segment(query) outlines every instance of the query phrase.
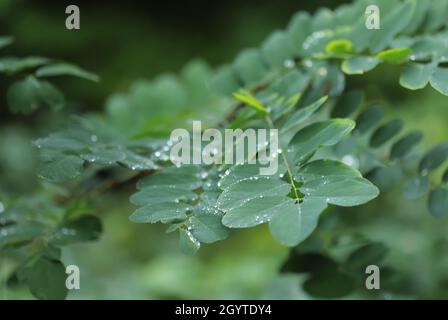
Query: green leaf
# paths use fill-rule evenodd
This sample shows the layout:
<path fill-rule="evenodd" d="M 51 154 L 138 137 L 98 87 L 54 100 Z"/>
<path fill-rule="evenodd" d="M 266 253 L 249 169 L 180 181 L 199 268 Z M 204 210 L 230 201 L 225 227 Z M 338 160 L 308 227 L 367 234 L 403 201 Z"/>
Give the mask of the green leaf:
<path fill-rule="evenodd" d="M 320 213 L 327 207 L 326 203 L 318 199 L 305 199 L 302 203 L 293 205 L 290 201 L 284 208 L 284 210 L 273 216 L 269 223 L 269 227 L 272 234 L 281 244 L 288 246 L 294 246 L 305 240 L 314 230 L 317 226 Z"/>
<path fill-rule="evenodd" d="M 170 223 L 179 220 L 185 220 L 187 217 L 186 213 L 192 208 L 187 204 L 183 203 L 169 202 L 164 202 L 162 203 L 157 203 L 143 206 L 135 211 L 129 218 L 131 222 L 138 223 L 157 223 L 155 222 Z"/>
<path fill-rule="evenodd" d="M 430 195 L 429 193 L 428 204 L 429 210 L 432 216 L 436 218 L 440 218 L 446 216 L 448 213 L 448 189 L 444 188 L 439 188 L 431 191 Z"/>
<path fill-rule="evenodd" d="M 64 105 L 65 103 L 63 94 L 51 84 L 47 82 L 38 80 L 33 77 L 28 77 L 24 80 L 13 83 L 8 90 L 7 95 L 8 104 L 12 112 L 28 114 L 36 110 L 39 106 L 44 105 L 51 107 L 54 110 L 60 110 Z"/>
<path fill-rule="evenodd" d="M 92 147 L 90 153 L 84 154 L 81 155 L 81 158 L 89 162 L 94 163 L 101 165 L 111 165 L 121 161 L 125 160 L 127 156 L 126 153 L 118 150 L 109 150 L 105 148 L 99 147 Z"/>
<path fill-rule="evenodd" d="M 333 160 L 324 159 L 320 159 L 307 163 L 304 167 L 300 168 L 297 174 L 294 178 L 298 181 L 308 181 L 317 179 L 338 178 L 363 178 L 360 172 L 342 162 Z"/>
<path fill-rule="evenodd" d="M 430 80 L 431 76 L 434 71 L 434 66 L 431 64 L 422 64 L 412 63 L 407 65 L 401 74 L 399 82 L 401 86 L 411 90 L 415 90 L 424 88 Z"/>
<path fill-rule="evenodd" d="M 35 68 L 45 64 L 49 62 L 49 59 L 41 57 L 36 57 L 16 58 L 10 57 L 12 58 L 4 58 L 0 59 L 0 73 L 3 72 L 3 73 L 12 74 L 18 73 L 27 69 Z"/>
<path fill-rule="evenodd" d="M 386 15 L 381 17 L 381 26 L 379 30 L 366 30 L 366 32 L 372 33 L 369 43 L 370 52 L 377 53 L 386 48 L 397 34 L 405 28 L 409 23 L 413 15 L 416 6 L 415 4 L 415 0 L 409 0 L 402 3 L 394 4 L 393 8 Z M 384 14 L 382 9 L 382 14 Z"/>
<path fill-rule="evenodd" d="M 155 185 L 147 187 L 136 193 L 132 195 L 130 199 L 131 203 L 138 205 L 143 205 L 143 206 L 173 201 L 176 202 L 185 201 L 194 201 L 198 198 L 197 194 L 187 188 L 180 187 L 176 185 Z"/>
<path fill-rule="evenodd" d="M 427 176 L 418 176 L 407 181 L 404 187 L 404 195 L 409 199 L 415 199 L 420 197 L 427 193 L 429 191 L 430 185 L 429 180 Z"/>
<path fill-rule="evenodd" d="M 428 151 L 421 160 L 419 164 L 419 171 L 424 175 L 433 170 L 437 168 L 445 162 L 448 157 L 448 142 L 444 142 L 437 145 Z"/>
<path fill-rule="evenodd" d="M 353 90 L 345 93 L 337 102 L 331 113 L 331 116 L 334 117 L 344 118 L 349 116 L 355 112 L 359 108 L 363 102 L 364 98 L 364 93 L 359 90 Z"/>
<path fill-rule="evenodd" d="M 344 60 L 341 67 L 343 72 L 350 75 L 355 74 L 363 74 L 375 68 L 380 62 L 380 61 L 376 59 L 371 57 L 359 56 L 354 56 Z"/>
<path fill-rule="evenodd" d="M 313 275 L 305 281 L 303 285 L 304 289 L 310 294 L 315 297 L 328 299 L 335 298 L 339 298 L 347 295 L 353 291 L 354 287 L 353 280 L 347 275 L 338 271 L 337 268 L 333 270 L 327 270 L 324 272 L 311 274 Z"/>
<path fill-rule="evenodd" d="M 193 215 L 188 218 L 187 224 L 187 228 L 193 235 L 198 241 L 205 243 L 212 243 L 227 238 L 229 234 L 229 230 L 221 223 L 222 217 L 221 215 L 210 215 L 205 209 L 201 208 L 195 208 Z"/>
<path fill-rule="evenodd" d="M 65 283 L 66 279 L 65 266 L 59 261 L 52 260 L 42 257 L 26 268 L 25 275 L 26 281 L 31 292 L 36 298 L 46 300 L 57 300 L 66 298 L 68 290 Z"/>
<path fill-rule="evenodd" d="M 442 177 L 442 183 L 443 183 L 447 184 L 448 182 L 448 169 L 446 169 Z"/>
<path fill-rule="evenodd" d="M 352 252 L 348 257 L 344 264 L 344 268 L 352 272 L 359 274 L 364 274 L 366 267 L 370 265 L 379 265 L 387 255 L 388 251 L 387 247 L 381 243 L 370 243 L 359 248 Z"/>
<path fill-rule="evenodd" d="M 191 255 L 195 254 L 199 249 L 200 247 L 200 243 L 189 230 L 180 229 L 179 232 L 179 246 L 182 252 L 186 254 Z"/>
<path fill-rule="evenodd" d="M 13 42 L 13 37 L 9 36 L 1 36 L 0 39 L 0 49 L 9 45 Z"/>
<path fill-rule="evenodd" d="M 367 202 L 378 196 L 379 192 L 378 188 L 367 180 L 362 178 L 356 178 L 324 177 L 324 178 L 312 180 L 304 183 L 300 190 L 305 196 L 305 198 L 318 199 L 334 205 L 343 206 L 356 206 Z"/>
<path fill-rule="evenodd" d="M 376 126 L 384 116 L 385 113 L 384 108 L 379 105 L 375 105 L 370 107 L 359 115 L 356 120 L 356 126 L 355 130 L 363 134 L 367 132 Z"/>
<path fill-rule="evenodd" d="M 261 45 L 261 52 L 264 59 L 268 64 L 271 68 L 283 67 L 286 61 L 292 58 L 294 50 L 290 42 L 288 37 L 285 32 L 281 31 L 276 31 L 271 34 L 268 37 Z"/>
<path fill-rule="evenodd" d="M 45 154 L 41 155 L 41 162 L 38 167 L 38 176 L 51 182 L 57 183 L 66 181 L 74 178 L 80 175 L 84 161 L 80 157 L 71 155 L 66 155 L 58 153 L 52 152 L 48 152 Z"/>
<path fill-rule="evenodd" d="M 40 77 L 63 76 L 67 75 L 69 76 L 73 76 L 86 79 L 94 82 L 98 82 L 100 77 L 79 67 L 78 66 L 66 63 L 57 63 L 49 65 L 39 68 L 36 72 L 36 76 Z"/>
<path fill-rule="evenodd" d="M 303 51 L 302 46 L 305 40 L 311 32 L 311 19 L 310 15 L 306 12 L 299 12 L 291 19 L 287 28 L 287 32 L 291 43 L 295 53 L 301 55 Z"/>
<path fill-rule="evenodd" d="M 228 95 L 236 91 L 241 87 L 235 75 L 234 69 L 231 66 L 227 65 L 221 67 L 215 71 L 210 80 L 210 86 L 213 92 L 224 95 Z"/>
<path fill-rule="evenodd" d="M 225 239 L 229 235 L 229 230 L 223 226 L 221 221 L 223 214 L 218 208 L 217 204 L 218 192 L 217 180 L 218 174 L 215 170 L 208 171 L 198 166 L 187 165 L 179 167 L 170 167 L 141 179 L 136 186 L 141 190 L 131 197 L 131 203 L 144 206 L 135 211 L 130 217 L 131 221 L 138 223 L 152 223 L 156 222 L 173 223 L 169 230 L 171 231 L 179 229 L 182 250 L 190 248 L 189 253 L 195 252 L 200 246 L 196 248 L 196 242 L 200 245 L 201 242 L 210 243 Z"/>
<path fill-rule="evenodd" d="M 448 69 L 437 67 L 436 67 L 431 77 L 430 82 L 431 86 L 442 94 L 444 95 L 448 95 Z"/>
<path fill-rule="evenodd" d="M 221 222 L 226 226 L 232 228 L 246 228 L 256 226 L 268 222 L 276 215 L 287 210 L 291 210 L 295 205 L 294 200 L 286 198 L 286 194 L 282 196 L 263 196 L 260 198 L 253 198 L 237 206 L 232 207 L 222 211 L 227 211 Z"/>
<path fill-rule="evenodd" d="M 403 126 L 403 121 L 399 119 L 393 119 L 375 130 L 370 139 L 370 146 L 375 147 L 379 147 L 391 139 L 395 136 L 402 130 Z"/>
<path fill-rule="evenodd" d="M 419 143 L 423 137 L 422 133 L 418 131 L 413 131 L 401 138 L 396 142 L 392 145 L 390 156 L 391 159 L 399 159 L 403 158 L 410 153 L 415 146 L 415 145 Z"/>
<path fill-rule="evenodd" d="M 290 143 L 291 152 L 295 155 L 293 159 L 298 160 L 302 159 L 320 147 L 329 146 L 336 144 L 355 127 L 354 121 L 349 119 L 333 119 L 314 123 L 300 130 L 292 139 Z"/>
<path fill-rule="evenodd" d="M 247 84 L 252 84 L 261 81 L 265 75 L 267 71 L 263 64 L 262 58 L 259 50 L 255 49 L 246 49 L 239 54 L 234 62 L 233 66 L 238 76 Z"/>
<path fill-rule="evenodd" d="M 377 167 L 368 173 L 367 178 L 373 183 L 384 193 L 390 191 L 400 182 L 402 178 L 402 174 L 401 169 L 395 166 L 391 166 L 387 167 Z"/>
<path fill-rule="evenodd" d="M 381 60 L 391 63 L 396 63 L 398 64 L 406 62 L 412 54 L 412 49 L 408 48 L 391 48 L 393 49 L 388 49 L 381 52 L 376 55 L 375 58 Z"/>
<path fill-rule="evenodd" d="M 282 127 L 280 131 L 285 132 L 292 129 L 306 120 L 317 110 L 328 100 L 328 96 L 324 96 L 307 106 L 299 108 L 295 113 L 291 115 L 284 125 Z"/>
<path fill-rule="evenodd" d="M 29 222 L 30 223 L 25 223 L 5 225 L 4 226 L 0 224 L 0 248 L 7 246 L 21 244 L 19 243 L 27 242 L 39 236 L 44 234 L 45 228 L 43 225 Z"/>
<path fill-rule="evenodd" d="M 349 40 L 345 39 L 337 39 L 331 41 L 325 46 L 325 50 L 326 52 L 334 55 L 339 57 L 343 57 L 354 53 L 353 43 Z"/>
<path fill-rule="evenodd" d="M 201 171 L 200 167 L 193 165 L 185 165 L 179 168 L 173 166 L 165 169 L 164 170 L 148 176 L 138 181 L 137 186 L 138 189 L 143 189 L 152 186 L 162 187 L 163 186 L 172 186 L 182 188 L 186 188 L 192 190 L 200 187 L 201 185 L 200 175 Z"/>
<path fill-rule="evenodd" d="M 233 93 L 234 98 L 252 108 L 260 112 L 265 115 L 269 114 L 269 112 L 263 104 L 254 96 L 249 92 L 244 90 L 240 90 L 239 92 Z"/>
<path fill-rule="evenodd" d="M 89 241 L 93 241 L 98 239 L 102 231 L 102 225 L 100 220 L 95 216 L 86 214 L 73 219 L 68 220 L 63 222 L 51 237 L 50 241 L 55 245 L 64 245 L 81 242 Z"/>
<path fill-rule="evenodd" d="M 428 32 L 435 31 L 441 27 L 442 25 L 446 23 L 446 13 L 448 9 L 448 3 L 444 0 L 431 0 L 428 13 L 424 28 Z"/>
<path fill-rule="evenodd" d="M 218 199 L 218 207 L 222 210 L 226 212 L 233 210 L 246 205 L 251 200 L 262 199 L 267 196 L 285 196 L 289 193 L 291 186 L 287 183 L 279 179 L 268 176 L 256 176 L 241 180 L 227 187 L 221 194 Z"/>

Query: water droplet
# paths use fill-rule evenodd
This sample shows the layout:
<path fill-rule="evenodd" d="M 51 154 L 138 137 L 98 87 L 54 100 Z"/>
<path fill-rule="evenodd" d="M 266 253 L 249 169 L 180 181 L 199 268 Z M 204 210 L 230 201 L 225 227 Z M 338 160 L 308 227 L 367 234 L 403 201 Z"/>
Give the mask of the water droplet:
<path fill-rule="evenodd" d="M 0 213 L 3 213 L 5 209 L 5 207 L 3 203 L 1 201 L 0 204 Z"/>
<path fill-rule="evenodd" d="M 284 65 L 286 69 L 287 68 L 289 69 L 294 68 L 295 64 L 294 60 L 290 59 L 288 59 L 284 61 Z"/>
<path fill-rule="evenodd" d="M 352 155 L 346 155 L 342 158 L 342 162 L 352 167 L 357 168 L 359 167 L 359 160 L 355 157 Z"/>
<path fill-rule="evenodd" d="M 318 72 L 320 76 L 326 76 L 328 73 L 327 69 L 323 67 L 319 68 Z"/>
<path fill-rule="evenodd" d="M 92 142 L 97 142 L 98 141 L 98 137 L 95 135 L 91 135 L 91 137 L 90 138 Z"/>
<path fill-rule="evenodd" d="M 225 172 L 225 175 L 229 175 L 230 174 L 230 170 L 227 169 Z"/>

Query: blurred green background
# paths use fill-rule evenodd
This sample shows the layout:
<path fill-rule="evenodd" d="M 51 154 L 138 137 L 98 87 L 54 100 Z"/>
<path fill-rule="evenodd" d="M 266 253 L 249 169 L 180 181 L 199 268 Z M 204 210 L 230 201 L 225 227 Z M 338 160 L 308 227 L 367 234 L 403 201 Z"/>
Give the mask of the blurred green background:
<path fill-rule="evenodd" d="M 75 1 L 81 12 L 81 31 L 65 30 L 65 1 L 0 0 L 0 27 L 2 35 L 14 35 L 15 43 L 4 51 L 9 55 L 40 55 L 70 61 L 98 74 L 102 80 L 97 84 L 76 79 L 61 79 L 56 82 L 68 99 L 68 108 L 55 114 L 42 109 L 31 117 L 9 114 L 4 98 L 9 79 L 0 78 L 0 147 L 1 187 L 25 196 L 40 185 L 35 175 L 36 155 L 30 141 L 49 132 L 72 113 L 101 110 L 110 94 L 127 90 L 132 82 L 141 78 L 150 79 L 163 72 L 177 72 L 191 59 L 201 57 L 215 67 L 230 60 L 243 48 L 257 45 L 273 30 L 285 27 L 292 15 L 299 10 L 313 11 L 322 6 L 333 8 L 346 1 L 239 1 L 235 0 L 219 1 Z M 165 234 L 164 228 L 158 225 L 136 225 L 127 220 L 133 208 L 127 200 L 135 186 L 130 186 L 117 193 L 101 196 L 93 206 L 104 222 L 104 233 L 99 242 L 71 246 L 64 251 L 63 261 L 67 264 L 77 264 L 81 270 L 81 290 L 70 292 L 69 298 L 133 299 L 190 298 L 223 298 L 302 297 L 300 290 L 286 293 L 280 289 L 277 297 L 278 271 L 290 251 L 274 241 L 265 227 L 234 232 L 230 239 L 203 247 L 195 257 L 186 256 L 179 251 L 176 234 Z M 413 286 L 409 298 L 424 297 L 448 298 L 448 220 L 435 220 L 426 212 L 425 199 L 407 200 L 395 189 L 371 203 L 358 208 L 334 212 L 338 232 L 360 233 L 373 240 L 384 242 L 390 249 L 388 261 L 407 277 Z M 405 120 L 407 129 L 421 129 L 425 134 L 424 146 L 430 146 L 448 137 L 448 99 L 429 88 L 418 92 L 408 91 L 398 85 L 399 69 L 390 66 L 378 68 L 367 76 L 348 78 L 348 87 L 366 89 L 368 101 L 385 101 L 389 118 L 397 116 Z M 4 298 L 30 298 L 28 291 L 3 292 Z M 287 282 L 296 286 L 301 279 L 292 277 Z"/>

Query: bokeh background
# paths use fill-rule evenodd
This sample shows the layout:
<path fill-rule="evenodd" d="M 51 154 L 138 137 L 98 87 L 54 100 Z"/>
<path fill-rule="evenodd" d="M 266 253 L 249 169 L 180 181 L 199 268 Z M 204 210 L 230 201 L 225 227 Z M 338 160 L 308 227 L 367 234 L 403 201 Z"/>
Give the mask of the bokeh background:
<path fill-rule="evenodd" d="M 25 197 L 41 185 L 35 176 L 36 152 L 29 141 L 52 131 L 74 113 L 100 111 L 111 94 L 124 91 L 136 80 L 153 78 L 160 73 L 177 72 L 190 60 L 199 57 L 216 66 L 231 60 L 243 48 L 257 45 L 273 30 L 285 27 L 292 15 L 300 9 L 312 12 L 323 6 L 333 8 L 346 1 L 247 0 L 207 1 L 56 1 L 0 0 L 0 34 L 15 36 L 14 45 L 4 49 L 5 54 L 18 56 L 33 55 L 52 57 L 73 62 L 99 75 L 102 79 L 98 84 L 76 79 L 62 79 L 55 82 L 67 97 L 68 107 L 57 113 L 42 109 L 31 116 L 11 115 L 5 103 L 5 91 L 11 79 L 0 78 L 0 187 L 12 190 Z M 297 284 L 301 279 L 292 277 L 286 280 L 295 286 L 282 287 L 277 273 L 290 251 L 274 241 L 265 227 L 234 232 L 230 239 L 203 247 L 193 258 L 180 253 L 176 234 L 167 234 L 161 225 L 135 225 L 127 220 L 134 207 L 126 200 L 134 190 L 134 185 L 114 193 L 101 196 L 93 206 L 104 222 L 104 232 L 99 242 L 71 246 L 63 251 L 65 264 L 77 264 L 81 269 L 81 290 L 69 293 L 69 298 L 131 299 L 305 297 Z M 334 228 L 341 233 L 359 233 L 371 239 L 385 243 L 390 249 L 388 259 L 409 281 L 411 288 L 403 297 L 410 298 L 448 298 L 448 221 L 432 219 L 425 207 L 426 199 L 406 200 L 399 191 L 394 189 L 373 202 L 362 207 L 332 212 L 338 221 Z M 416 92 L 408 91 L 398 85 L 399 68 L 389 65 L 378 68 L 366 76 L 348 78 L 348 88 L 365 88 L 367 96 L 384 102 L 388 110 L 387 117 L 397 116 L 405 120 L 407 129 L 421 129 L 425 134 L 423 144 L 427 147 L 448 138 L 448 99 L 429 88 Z M 65 29 L 65 6 L 77 3 L 81 12 L 81 30 L 71 31 Z M 2 292 L 4 298 L 31 298 L 26 290 Z"/>

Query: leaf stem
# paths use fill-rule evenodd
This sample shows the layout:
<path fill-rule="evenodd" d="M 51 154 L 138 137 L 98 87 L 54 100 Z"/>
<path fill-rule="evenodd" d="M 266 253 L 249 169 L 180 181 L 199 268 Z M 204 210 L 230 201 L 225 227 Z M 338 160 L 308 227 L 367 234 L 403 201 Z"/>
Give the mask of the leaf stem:
<path fill-rule="evenodd" d="M 297 189 L 294 183 L 292 171 L 291 166 L 285 154 L 285 152 L 281 152 L 281 155 L 284 163 L 286 167 L 289 179 L 289 182 L 292 188 L 296 200 L 299 201 L 301 200 L 301 197 L 300 197 Z M 272 119 L 268 116 L 270 115 L 266 115 L 264 118 L 268 125 L 270 129 L 274 129 L 274 125 Z M 279 141 L 279 146 L 281 150 L 284 150 L 283 146 L 282 146 Z"/>

